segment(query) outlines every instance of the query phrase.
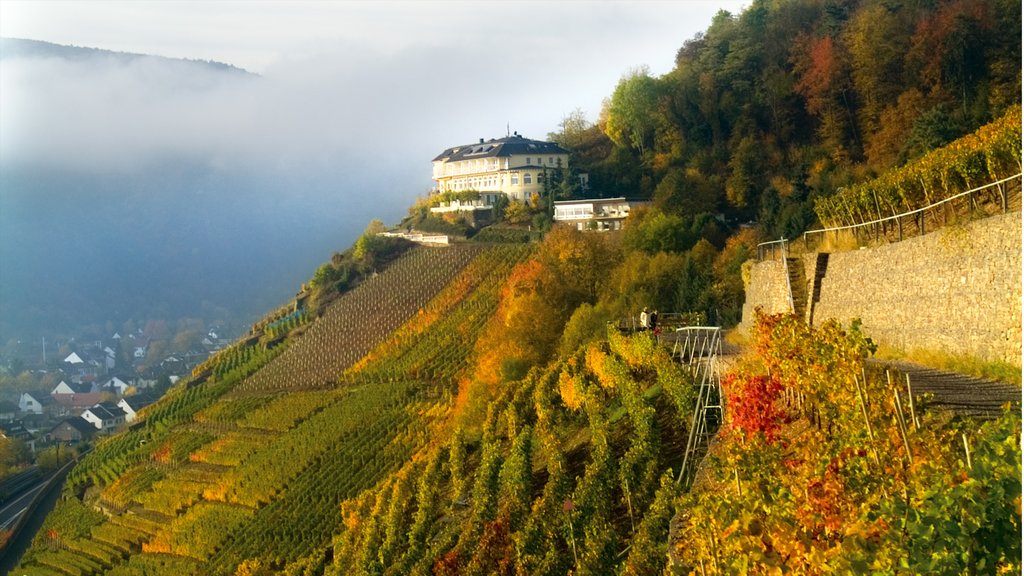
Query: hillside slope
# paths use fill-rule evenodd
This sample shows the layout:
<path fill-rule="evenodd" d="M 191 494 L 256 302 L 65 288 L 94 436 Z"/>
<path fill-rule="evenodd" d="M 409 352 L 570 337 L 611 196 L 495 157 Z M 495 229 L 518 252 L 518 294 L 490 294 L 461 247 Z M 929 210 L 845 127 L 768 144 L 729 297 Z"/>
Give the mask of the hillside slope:
<path fill-rule="evenodd" d="M 424 314 L 436 320 L 462 318 L 467 336 L 479 330 L 497 304 L 497 288 L 514 263 L 528 254 L 528 248 L 470 245 L 439 249 L 415 248 L 385 270 L 331 304 L 322 317 L 272 349 L 236 347 L 222 354 L 208 379 L 181 387 L 148 411 L 141 426 L 103 442 L 75 470 L 68 482 L 68 499 L 57 508 L 22 563 L 24 573 L 212 573 L 233 573 L 240 562 L 253 557 L 279 567 L 327 546 L 342 522 L 336 506 L 404 464 L 425 440 L 434 417 L 426 415 L 451 403 L 454 373 L 427 380 L 394 374 L 395 378 L 342 378 L 343 370 L 389 337 L 402 322 L 423 327 Z M 390 360 L 416 347 L 379 349 Z M 430 341 L 421 328 L 418 343 Z M 436 346 L 432 356 L 444 358 Z"/>
<path fill-rule="evenodd" d="M 726 425 L 691 491 L 677 482 L 698 390 L 685 366 L 646 332 L 626 333 L 602 324 L 599 337 L 531 366 L 521 377 L 486 373 L 509 344 L 494 336 L 513 329 L 531 339 L 520 318 L 534 311 L 514 304 L 534 297 L 532 280 L 560 257 L 578 265 L 583 251 L 569 240 L 600 243 L 598 236 L 569 231 L 550 234 L 540 246 L 472 246 L 413 251 L 333 304 L 310 326 L 224 352 L 211 369 L 146 412 L 142 426 L 104 441 L 71 473 L 64 499 L 46 521 L 18 574 L 346 574 L 659 574 L 672 562 L 676 571 L 725 574 L 762 564 L 807 572 L 821 572 L 826 558 L 855 572 L 900 565 L 902 557 L 922 572 L 958 573 L 978 565 L 1013 569 L 1020 527 L 1019 415 L 1012 412 L 980 428 L 939 413 L 907 413 L 884 377 L 860 371 L 871 344 L 855 326 L 845 332 L 834 321 L 812 330 L 790 316 L 759 321 L 757 347 L 763 366 L 743 362 L 725 381 Z M 373 329 L 395 290 L 420 285 L 419 305 L 395 303 L 396 330 Z M 949 502 L 957 521 L 936 524 Z M 352 326 L 364 326 L 358 346 L 352 344 Z M 845 517 L 855 518 L 852 530 L 840 530 Z M 961 439 L 970 456 L 957 457 Z"/>

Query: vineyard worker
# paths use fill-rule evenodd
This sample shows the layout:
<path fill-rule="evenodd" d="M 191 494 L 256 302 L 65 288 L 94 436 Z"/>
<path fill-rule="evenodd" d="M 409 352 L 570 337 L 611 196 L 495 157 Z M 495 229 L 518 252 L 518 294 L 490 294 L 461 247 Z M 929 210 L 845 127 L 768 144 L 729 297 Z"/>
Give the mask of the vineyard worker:
<path fill-rule="evenodd" d="M 658 314 L 657 310 L 653 310 L 648 317 L 648 323 L 649 327 L 652 331 L 656 331 L 657 329 Z"/>
<path fill-rule="evenodd" d="M 640 315 L 640 321 L 641 331 L 644 331 L 648 329 L 649 317 L 648 312 L 648 308 L 644 307 Z"/>

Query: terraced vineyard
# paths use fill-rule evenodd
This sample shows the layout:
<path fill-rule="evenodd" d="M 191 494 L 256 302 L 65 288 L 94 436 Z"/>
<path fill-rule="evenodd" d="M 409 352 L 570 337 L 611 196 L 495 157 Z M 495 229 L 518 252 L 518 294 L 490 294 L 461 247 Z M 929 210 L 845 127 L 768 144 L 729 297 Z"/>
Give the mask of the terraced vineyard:
<path fill-rule="evenodd" d="M 390 266 L 386 273 L 373 277 L 329 307 L 321 318 L 315 321 L 300 339 L 275 361 L 236 388 L 236 393 L 245 392 L 290 389 L 317 388 L 336 384 L 343 371 L 361 358 L 421 309 L 454 278 L 457 273 L 482 251 L 482 245 L 462 245 L 439 249 L 421 248 L 405 254 Z"/>
<path fill-rule="evenodd" d="M 452 383 L 455 377 L 466 365 L 471 356 L 472 347 L 484 324 L 497 308 L 499 289 L 514 265 L 525 259 L 531 252 L 530 246 L 513 246 L 493 247 L 479 256 L 426 307 L 420 310 L 416 317 L 390 336 L 346 372 L 346 378 L 364 381 L 373 381 L 412 377 Z"/>
<path fill-rule="evenodd" d="M 212 363 L 209 379 L 190 388 L 183 387 L 149 412 L 144 426 L 101 443 L 97 450 L 104 458 L 87 458 L 72 475 L 66 499 L 50 517 L 18 571 L 25 574 L 231 574 L 246 561 L 301 572 L 302 567 L 328 564 L 332 537 L 343 528 L 339 506 L 403 467 L 431 440 L 434 426 L 451 405 L 453 386 L 480 331 L 497 306 L 499 289 L 512 267 L 530 253 L 529 247 L 469 245 L 442 249 L 419 249 L 406 254 L 385 271 L 336 301 L 298 336 L 292 336 L 272 351 L 232 349 Z"/>

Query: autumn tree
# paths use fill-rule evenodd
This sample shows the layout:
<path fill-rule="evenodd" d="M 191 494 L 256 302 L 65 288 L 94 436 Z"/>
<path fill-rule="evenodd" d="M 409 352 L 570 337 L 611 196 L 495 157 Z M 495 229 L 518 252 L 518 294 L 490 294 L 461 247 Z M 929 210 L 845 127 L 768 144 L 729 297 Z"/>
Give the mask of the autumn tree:
<path fill-rule="evenodd" d="M 657 109 L 660 92 L 659 82 L 651 76 L 647 67 L 640 67 L 630 71 L 621 79 L 611 98 L 605 131 L 609 138 L 619 146 L 631 147 L 643 155 L 652 145 L 659 120 Z"/>

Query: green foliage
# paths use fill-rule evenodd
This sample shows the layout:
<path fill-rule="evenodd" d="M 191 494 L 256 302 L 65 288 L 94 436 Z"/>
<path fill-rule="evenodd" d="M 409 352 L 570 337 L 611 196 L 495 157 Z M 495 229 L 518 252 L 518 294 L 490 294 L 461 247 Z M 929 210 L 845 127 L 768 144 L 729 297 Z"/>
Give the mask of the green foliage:
<path fill-rule="evenodd" d="M 0 440 L 0 479 L 15 472 L 20 467 L 31 462 L 31 454 L 24 442 L 20 440 L 3 437 Z"/>
<path fill-rule="evenodd" d="M 431 206 L 436 206 L 445 203 L 450 203 L 454 201 L 463 202 L 471 202 L 478 201 L 482 198 L 480 192 L 472 189 L 467 190 L 453 191 L 448 191 L 435 194 L 429 197 L 429 202 Z"/>
<path fill-rule="evenodd" d="M 721 243 L 724 239 L 722 230 L 711 214 L 705 213 L 696 215 L 678 216 L 655 209 L 641 212 L 630 220 L 625 232 L 624 242 L 626 249 L 654 254 L 661 252 L 686 252 L 702 239 Z"/>
<path fill-rule="evenodd" d="M 653 143 L 656 128 L 661 119 L 657 110 L 661 89 L 659 82 L 650 76 L 647 68 L 638 68 L 622 78 L 613 93 L 608 111 L 608 119 L 604 130 L 609 138 L 619 146 L 630 146 L 643 154 Z"/>
<path fill-rule="evenodd" d="M 446 454 L 425 455 L 426 465 L 409 469 L 411 475 L 394 481 L 411 487 L 398 499 L 394 483 L 375 489 L 376 505 L 351 516 L 327 574 L 341 573 L 346 567 L 375 558 L 375 568 L 392 573 L 377 553 L 397 521 L 401 532 L 418 535 L 408 543 L 413 553 L 399 565 L 412 567 L 411 574 L 457 570 L 461 573 L 557 573 L 574 572 L 604 574 L 626 569 L 660 570 L 665 564 L 665 543 L 674 489 L 669 470 L 677 461 L 661 448 L 661 437 L 676 437 L 685 427 L 692 409 L 692 389 L 678 365 L 646 335 L 633 337 L 616 334 L 610 348 L 594 343 L 565 362 L 530 372 L 524 381 L 502 389 L 489 406 L 476 450 L 461 429 L 454 432 Z M 562 375 L 572 372 L 581 383 L 582 416 L 563 402 Z M 668 391 L 681 404 L 670 413 L 658 415 L 658 397 Z M 387 514 L 387 502 L 406 501 L 403 515 Z M 430 514 L 422 513 L 413 502 L 428 502 Z M 667 486 L 657 487 L 662 473 L 667 473 Z M 441 476 L 438 463 L 446 461 L 447 474 Z M 424 542 L 422 533 L 434 534 Z M 447 492 L 449 499 L 436 498 Z"/>
<path fill-rule="evenodd" d="M 583 345 L 604 337 L 606 330 L 606 325 L 612 320 L 612 316 L 604 305 L 599 304 L 595 306 L 588 303 L 584 303 L 577 307 L 566 323 L 559 346 L 559 354 L 566 357 Z"/>
<path fill-rule="evenodd" d="M 504 209 L 502 214 L 503 220 L 511 224 L 524 224 L 530 221 L 531 217 L 530 210 L 526 203 L 515 200 L 510 200 Z"/>
<path fill-rule="evenodd" d="M 879 178 L 848 187 L 835 195 L 820 198 L 814 205 L 820 221 L 827 226 L 851 225 L 875 220 L 920 208 L 967 190 L 1020 173 L 1021 167 L 1021 109 L 1019 105 L 1011 108 L 1001 118 L 946 146 L 932 151 L 911 163 L 886 173 Z"/>
<path fill-rule="evenodd" d="M 77 450 L 71 448 L 58 446 L 53 446 L 38 451 L 36 455 L 36 462 L 40 469 L 45 473 L 53 472 L 58 469 L 66 463 L 74 459 L 78 455 Z"/>
<path fill-rule="evenodd" d="M 330 261 L 319 266 L 310 282 L 313 292 L 312 300 L 316 305 L 321 307 L 332 301 L 337 294 L 346 292 L 385 267 L 415 245 L 401 238 L 379 236 L 385 226 L 378 220 L 374 220 L 356 241 L 353 247 L 343 253 L 335 253 Z"/>
<path fill-rule="evenodd" d="M 708 574 L 728 574 L 754 566 L 764 570 L 857 573 L 1012 573 L 1020 570 L 1020 414 L 1012 410 L 972 431 L 942 413 L 919 414 L 919 426 L 893 397 L 903 395 L 899 387 L 892 388 L 884 375 L 862 372 L 862 358 L 872 347 L 854 325 L 848 332 L 832 324 L 813 331 L 791 316 L 761 316 L 755 330 L 758 355 L 772 376 L 740 374 L 731 379 L 749 379 L 745 398 L 731 396 L 726 410 L 730 430 L 703 464 L 704 478 L 678 505 L 689 512 L 673 547 L 685 569 L 702 569 Z M 784 387 L 782 392 L 749 384 L 775 381 Z"/>

